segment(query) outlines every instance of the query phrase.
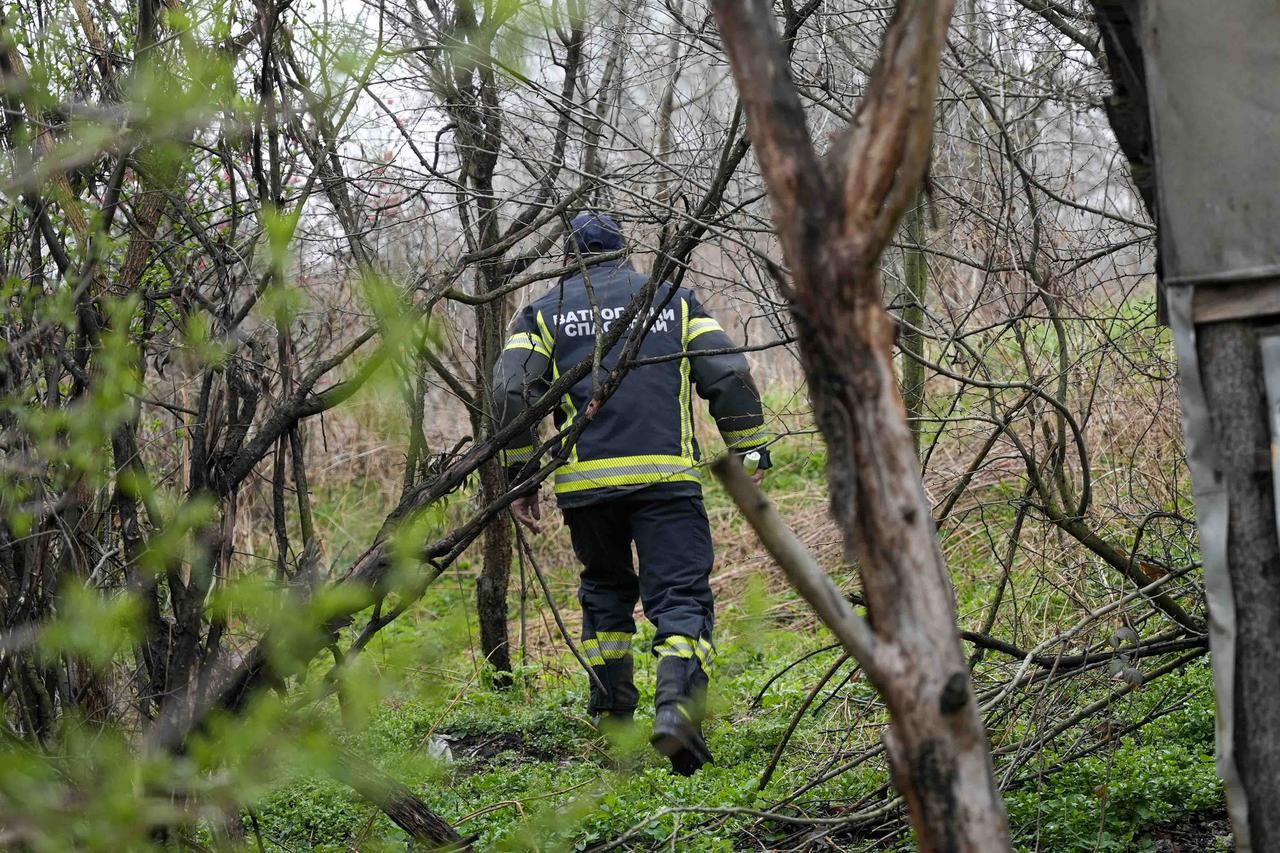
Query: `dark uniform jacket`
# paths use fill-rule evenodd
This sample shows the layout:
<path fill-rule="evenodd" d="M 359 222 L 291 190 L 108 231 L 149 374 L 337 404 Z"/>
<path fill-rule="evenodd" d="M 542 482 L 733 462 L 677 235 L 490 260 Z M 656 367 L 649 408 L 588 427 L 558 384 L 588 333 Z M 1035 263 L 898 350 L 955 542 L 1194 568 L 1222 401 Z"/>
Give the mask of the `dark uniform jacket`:
<path fill-rule="evenodd" d="M 772 437 L 765 429 L 760 397 L 742 353 L 673 358 L 633 368 L 590 421 L 555 474 L 554 489 L 561 507 L 583 506 L 645 489 L 668 496 L 700 494 L 700 453 L 693 426 L 692 391 L 709 401 L 710 410 L 728 447 L 738 452 L 761 451 L 761 468 L 769 465 L 766 445 Z M 596 336 L 592 294 L 605 330 L 649 280 L 627 261 L 606 261 L 586 267 L 590 292 L 581 273 L 570 275 L 518 314 L 494 375 L 495 418 L 499 429 L 515 420 L 564 371 L 593 356 Z M 638 359 L 734 347 L 731 341 L 690 290 L 664 282 L 656 290 L 649 316 L 657 315 L 639 350 Z M 580 418 L 592 397 L 593 381 L 589 373 L 563 397 L 553 419 L 558 430 Z M 500 454 L 512 483 L 522 467 L 535 460 L 536 432 L 532 428 L 515 437 Z M 611 352 L 603 354 L 602 367 L 607 372 L 617 365 L 627 340 L 625 333 Z"/>

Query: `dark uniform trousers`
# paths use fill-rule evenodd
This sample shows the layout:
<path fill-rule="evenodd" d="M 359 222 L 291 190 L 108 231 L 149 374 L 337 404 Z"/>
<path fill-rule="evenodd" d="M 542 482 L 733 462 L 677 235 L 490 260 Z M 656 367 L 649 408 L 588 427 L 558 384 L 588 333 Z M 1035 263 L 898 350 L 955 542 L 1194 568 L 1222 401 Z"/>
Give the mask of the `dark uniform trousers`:
<path fill-rule="evenodd" d="M 714 603 L 709 581 L 714 555 L 709 525 L 701 496 L 665 496 L 641 492 L 581 507 L 563 509 L 577 557 L 583 565 L 579 597 L 584 612 L 583 652 L 607 690 L 592 685 L 590 712 L 630 713 L 639 701 L 633 678 L 632 637 L 635 631 L 634 606 L 641 600 L 646 616 L 657 628 L 652 651 L 658 658 L 655 706 L 677 703 L 687 715 L 700 717 L 713 650 Z M 632 543 L 640 562 L 638 576 L 633 564 Z"/>

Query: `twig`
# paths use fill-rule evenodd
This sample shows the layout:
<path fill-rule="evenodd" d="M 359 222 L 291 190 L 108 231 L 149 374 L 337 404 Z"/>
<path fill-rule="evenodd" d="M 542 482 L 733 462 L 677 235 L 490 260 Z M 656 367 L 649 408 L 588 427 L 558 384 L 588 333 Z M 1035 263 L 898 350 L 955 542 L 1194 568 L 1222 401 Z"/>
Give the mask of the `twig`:
<path fill-rule="evenodd" d="M 594 685 L 604 693 L 607 689 L 571 638 L 568 629 L 556 604 L 548 583 L 530 548 L 519 523 L 515 521 L 513 517 L 518 542 L 542 589 L 553 614 L 556 623 L 567 646 L 578 661 Z"/>
<path fill-rule="evenodd" d="M 515 806 L 524 818 L 523 804 L 537 800 L 544 799 L 568 793 L 579 789 L 597 780 L 593 778 L 564 789 L 537 795 L 520 800 L 505 800 L 491 803 L 456 820 L 457 825 L 504 807 Z"/>
<path fill-rule="evenodd" d="M 788 664 L 768 679 L 755 696 L 751 704 L 752 709 L 760 707 L 765 694 L 773 683 L 796 666 L 817 655 L 841 647 L 839 643 L 832 643 L 811 651 L 792 662 Z"/>
<path fill-rule="evenodd" d="M 812 688 L 793 716 L 787 728 L 777 746 L 757 785 L 757 790 L 762 790 L 768 785 L 786 747 L 800 721 L 821 690 L 848 660 L 850 656 L 848 652 L 844 652 L 832 665 Z"/>

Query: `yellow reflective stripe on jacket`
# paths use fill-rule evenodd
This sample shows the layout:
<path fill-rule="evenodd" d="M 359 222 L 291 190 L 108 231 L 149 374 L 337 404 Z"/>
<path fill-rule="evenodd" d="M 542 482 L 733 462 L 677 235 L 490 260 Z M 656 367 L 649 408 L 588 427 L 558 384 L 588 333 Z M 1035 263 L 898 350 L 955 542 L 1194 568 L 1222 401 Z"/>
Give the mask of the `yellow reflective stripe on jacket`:
<path fill-rule="evenodd" d="M 722 435 L 728 447 L 735 450 L 748 449 L 766 444 L 773 438 L 773 434 L 763 426 L 737 430 L 722 431 Z"/>
<path fill-rule="evenodd" d="M 688 458 L 693 459 L 693 438 L 691 384 L 690 380 L 691 362 L 689 358 L 682 358 L 680 362 L 680 397 L 679 401 L 681 424 L 681 453 Z M 681 299 L 682 321 L 682 339 L 688 344 L 690 327 L 688 301 Z"/>
<path fill-rule="evenodd" d="M 505 449 L 500 451 L 499 456 L 501 464 L 508 466 L 525 463 L 533 459 L 534 453 L 534 447 L 532 445 L 523 447 Z"/>
<path fill-rule="evenodd" d="M 503 350 L 526 349 L 531 350 L 549 358 L 551 354 L 540 338 L 530 333 L 522 333 L 511 334 Z"/>
<path fill-rule="evenodd" d="M 554 338 L 551 334 L 544 319 L 542 312 L 538 310 L 536 318 L 540 333 L 541 339 L 548 350 L 554 350 Z M 566 416 L 565 428 L 571 426 L 576 418 L 577 412 L 570 393 L 568 391 L 562 396 L 561 404 Z M 553 374 L 553 382 L 558 379 L 560 374 L 556 358 L 550 357 Z M 578 458 L 577 442 L 570 449 L 570 462 L 576 462 Z"/>
<path fill-rule="evenodd" d="M 684 338 L 685 346 L 699 336 L 705 333 L 715 331 L 723 331 L 722 328 L 715 319 L 708 317 L 694 318 L 688 325 Z"/>
<path fill-rule="evenodd" d="M 641 455 L 616 457 L 573 462 L 564 465 L 557 470 L 555 480 L 555 493 L 561 494 L 597 488 L 636 485 L 645 485 L 662 482 L 701 482 L 693 459 L 679 456 L 661 455 Z"/>
<path fill-rule="evenodd" d="M 549 357 L 554 348 L 554 338 L 550 333 L 544 319 L 541 311 L 537 311 L 536 319 L 539 329 L 539 338 Z"/>

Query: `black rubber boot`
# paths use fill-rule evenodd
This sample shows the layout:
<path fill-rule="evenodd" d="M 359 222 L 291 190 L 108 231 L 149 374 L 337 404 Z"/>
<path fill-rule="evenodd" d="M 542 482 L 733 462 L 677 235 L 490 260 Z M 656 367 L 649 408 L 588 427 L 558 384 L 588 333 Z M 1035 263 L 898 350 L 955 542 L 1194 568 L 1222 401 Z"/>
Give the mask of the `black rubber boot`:
<path fill-rule="evenodd" d="M 657 710 L 650 742 L 657 751 L 671 760 L 673 773 L 684 776 L 691 776 L 706 764 L 712 763 L 712 756 L 702 733 L 700 724 L 678 704 L 669 704 Z"/>
<path fill-rule="evenodd" d="M 634 665 L 632 657 L 629 655 L 624 658 L 608 661 L 602 665 L 593 665 L 592 669 L 604 688 L 603 692 L 597 685 L 595 680 L 590 680 L 589 688 L 590 698 L 588 712 L 594 722 L 604 715 L 624 715 L 629 719 L 633 713 L 638 701 L 638 692 L 634 682 Z"/>
<path fill-rule="evenodd" d="M 605 734 L 611 734 L 617 732 L 624 732 L 630 729 L 634 724 L 634 715 L 632 711 L 598 711 L 593 714 L 591 718 L 592 725 L 598 730 Z"/>
<path fill-rule="evenodd" d="M 708 682 L 707 677 L 697 660 L 670 656 L 658 658 L 656 669 L 655 706 L 660 709 L 669 705 L 682 705 L 696 722 L 701 722 Z"/>
<path fill-rule="evenodd" d="M 650 741 L 653 747 L 671 760 L 673 773 L 689 777 L 704 765 L 712 762 L 712 756 L 701 731 L 707 684 L 707 676 L 696 659 L 667 656 L 658 659 L 655 697 L 656 711 L 653 732 Z"/>

